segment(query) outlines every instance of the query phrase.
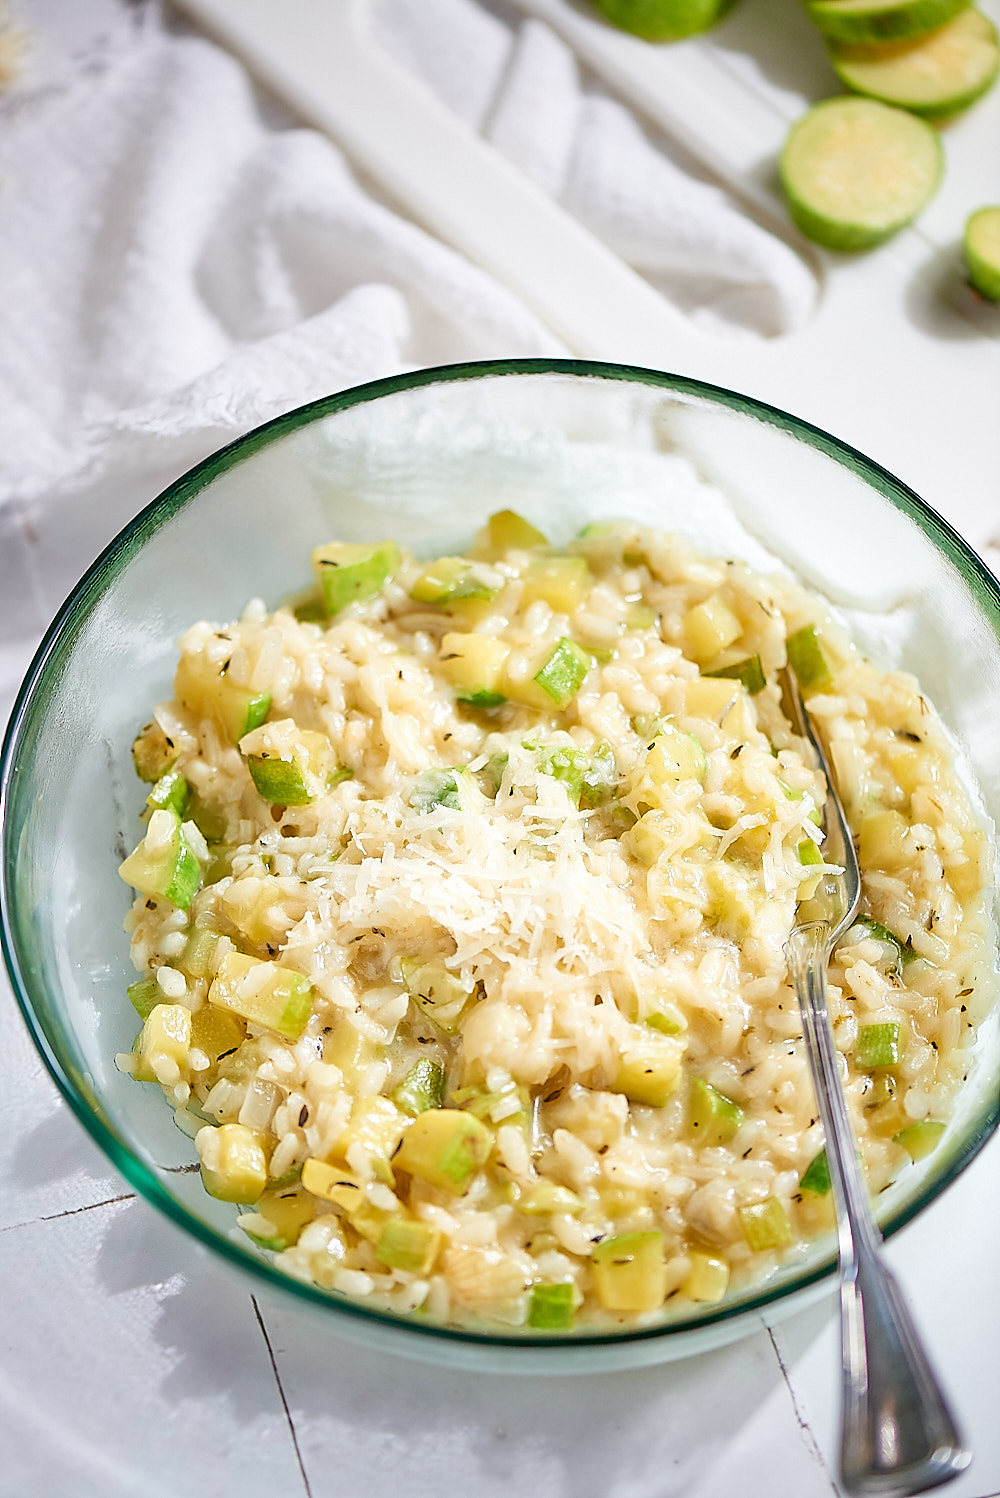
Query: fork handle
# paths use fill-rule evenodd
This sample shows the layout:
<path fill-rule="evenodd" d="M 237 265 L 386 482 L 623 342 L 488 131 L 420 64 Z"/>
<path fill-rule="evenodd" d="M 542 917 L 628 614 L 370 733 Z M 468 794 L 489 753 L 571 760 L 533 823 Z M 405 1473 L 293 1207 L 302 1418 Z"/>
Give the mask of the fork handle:
<path fill-rule="evenodd" d="M 950 1480 L 969 1465 L 970 1457 L 930 1364 L 898 1286 L 879 1254 L 881 1238 L 874 1222 L 860 1170 L 826 1004 L 826 970 L 831 928 L 823 921 L 797 927 L 784 948 L 802 1014 L 804 1035 L 822 1121 L 836 1211 L 841 1274 L 842 1410 L 840 1466 L 842 1487 L 848 1494 L 901 1498 Z"/>

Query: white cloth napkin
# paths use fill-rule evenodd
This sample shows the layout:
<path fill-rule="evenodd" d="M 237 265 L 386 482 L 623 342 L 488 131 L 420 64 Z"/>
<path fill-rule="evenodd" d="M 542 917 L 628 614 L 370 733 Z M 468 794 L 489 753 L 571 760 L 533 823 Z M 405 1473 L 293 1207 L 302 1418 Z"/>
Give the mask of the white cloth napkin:
<path fill-rule="evenodd" d="M 559 353 L 559 343 L 509 291 L 391 209 L 357 179 L 337 147 L 313 131 L 293 127 L 259 99 L 239 62 L 201 38 L 166 28 L 154 7 L 135 22 L 125 12 L 100 51 L 14 92 L 0 117 L 0 502 L 94 493 L 99 480 L 176 474 L 220 444 L 276 413 L 329 391 L 412 366 L 469 358 Z M 377 0 L 372 16 L 382 43 L 502 151 L 692 314 L 746 337 L 787 328 L 805 316 L 814 291 L 811 275 L 788 248 L 745 218 L 714 188 L 684 175 L 619 104 L 582 86 L 572 54 L 544 26 L 505 19 L 502 0 Z"/>

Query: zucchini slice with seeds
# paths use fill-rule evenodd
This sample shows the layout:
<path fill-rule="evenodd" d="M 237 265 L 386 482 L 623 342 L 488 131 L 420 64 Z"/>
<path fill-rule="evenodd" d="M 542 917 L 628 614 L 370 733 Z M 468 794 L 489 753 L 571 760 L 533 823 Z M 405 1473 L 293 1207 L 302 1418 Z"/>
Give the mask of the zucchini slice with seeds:
<path fill-rule="evenodd" d="M 970 106 L 988 90 L 997 76 L 1000 54 L 996 28 L 986 16 L 971 6 L 928 35 L 886 43 L 853 43 L 831 40 L 827 43 L 831 63 L 840 80 L 853 91 L 933 120 L 950 118 Z"/>
<path fill-rule="evenodd" d="M 927 203 L 940 182 L 943 159 L 941 144 L 933 127 L 915 116 L 872 99 L 843 97 L 826 100 L 813 107 L 789 132 L 780 160 L 781 181 L 793 220 L 804 235 L 831 250 L 848 251 L 866 249 L 882 243 L 909 223 Z"/>

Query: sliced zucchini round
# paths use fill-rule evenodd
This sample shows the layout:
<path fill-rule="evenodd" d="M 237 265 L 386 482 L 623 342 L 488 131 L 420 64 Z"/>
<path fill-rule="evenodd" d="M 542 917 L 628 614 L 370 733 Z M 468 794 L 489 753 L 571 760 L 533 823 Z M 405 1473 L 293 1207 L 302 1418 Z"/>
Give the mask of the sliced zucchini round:
<path fill-rule="evenodd" d="M 885 41 L 919 36 L 940 27 L 968 5 L 970 0 L 806 0 L 807 9 L 812 20 L 828 37 L 855 42 Z"/>
<path fill-rule="evenodd" d="M 963 243 L 963 250 L 970 281 L 976 290 L 989 301 L 1000 302 L 1000 206 L 989 206 L 978 210 L 971 215 L 966 224 Z"/>
<path fill-rule="evenodd" d="M 932 195 L 940 180 L 943 160 L 940 142 L 934 128 L 911 114 L 869 99 L 844 96 L 819 103 L 791 128 L 781 156 L 780 177 L 792 217 L 804 235 L 827 248 L 846 251 L 869 248 L 885 241 L 914 218 Z"/>
<path fill-rule="evenodd" d="M 996 79 L 1000 62 L 1000 47 L 996 28 L 986 16 L 970 6 L 937 30 L 917 39 L 883 43 L 856 44 L 829 40 L 828 47 L 831 63 L 839 78 L 853 91 L 908 110 L 929 119 L 945 119 L 962 111 L 984 94 Z"/>
<path fill-rule="evenodd" d="M 676 40 L 708 29 L 730 8 L 735 0 L 594 0 L 598 8 L 615 26 L 651 41 L 667 41 Z"/>

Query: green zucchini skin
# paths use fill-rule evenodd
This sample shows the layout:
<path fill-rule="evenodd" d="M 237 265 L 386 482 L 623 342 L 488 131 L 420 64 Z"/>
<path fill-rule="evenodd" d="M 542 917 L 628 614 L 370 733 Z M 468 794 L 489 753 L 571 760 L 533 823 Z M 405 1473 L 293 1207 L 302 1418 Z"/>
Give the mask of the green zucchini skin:
<path fill-rule="evenodd" d="M 930 121 L 947 120 L 969 108 L 992 87 L 1000 69 L 1000 47 L 996 28 L 984 14 L 970 7 L 929 35 L 910 41 L 876 44 L 855 44 L 827 40 L 830 63 L 842 82 L 855 93 L 901 108 Z"/>
<path fill-rule="evenodd" d="M 677 40 L 709 29 L 731 8 L 736 0 L 595 0 L 596 5 L 606 18 L 619 28 L 652 42 L 665 42 Z"/>
<path fill-rule="evenodd" d="M 827 37 L 850 42 L 876 42 L 916 37 L 936 29 L 954 17 L 969 4 L 969 0 L 874 0 L 862 7 L 846 7 L 843 0 L 806 0 L 806 7 L 811 19 Z"/>
<path fill-rule="evenodd" d="M 936 190 L 943 170 L 943 151 L 935 129 L 908 112 L 854 95 L 826 100 L 813 107 L 791 128 L 781 155 L 779 175 L 793 221 L 806 237 L 833 251 L 859 251 L 882 244 L 916 217 Z M 869 182 L 873 161 L 881 166 L 889 186 Z M 907 191 L 897 189 L 905 174 L 902 168 L 910 169 Z M 831 191 L 831 182 L 841 191 Z"/>
<path fill-rule="evenodd" d="M 966 224 L 963 242 L 963 254 L 970 282 L 976 291 L 989 302 L 1000 302 L 1000 205 L 983 207 L 972 214 Z"/>

